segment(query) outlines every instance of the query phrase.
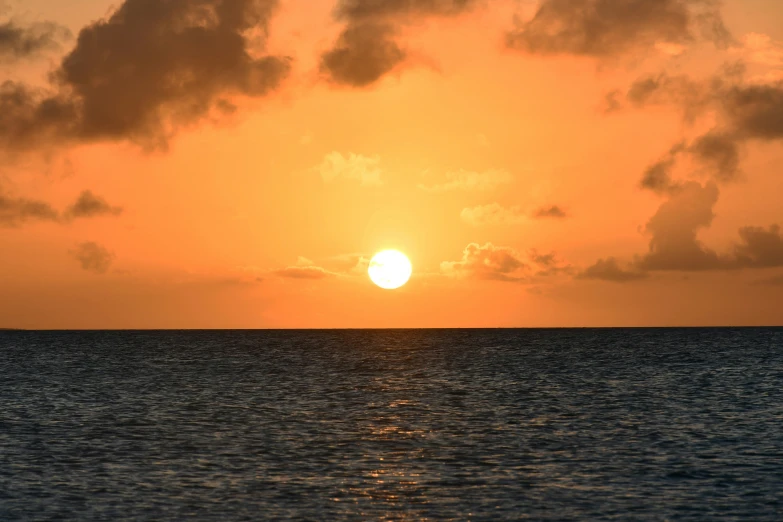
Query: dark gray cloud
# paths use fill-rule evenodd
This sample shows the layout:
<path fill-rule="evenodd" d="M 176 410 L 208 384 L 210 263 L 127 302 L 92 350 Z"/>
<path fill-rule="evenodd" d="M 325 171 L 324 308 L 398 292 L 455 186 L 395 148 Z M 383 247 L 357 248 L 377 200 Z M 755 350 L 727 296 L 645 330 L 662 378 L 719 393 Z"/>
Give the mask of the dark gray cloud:
<path fill-rule="evenodd" d="M 742 87 L 746 71 L 746 65 L 741 61 L 724 64 L 716 74 L 705 80 L 696 80 L 686 74 L 671 75 L 667 72 L 644 76 L 634 81 L 623 95 L 620 90 L 611 91 L 607 96 L 615 100 L 615 108 L 621 108 L 627 105 L 637 108 L 643 108 L 649 106 L 674 105 L 681 109 L 685 118 L 689 122 L 725 99 L 727 93 L 731 88 Z"/>
<path fill-rule="evenodd" d="M 345 26 L 333 47 L 322 55 L 320 70 L 332 83 L 355 87 L 363 87 L 373 84 L 405 61 L 407 54 L 404 48 L 398 43 L 398 34 L 401 26 L 414 20 L 437 16 L 454 16 L 465 12 L 477 4 L 480 0 L 340 0 L 336 13 L 338 19 L 345 21 Z"/>
<path fill-rule="evenodd" d="M 646 169 L 640 183 L 640 187 L 661 194 L 668 192 L 674 184 L 671 172 L 676 164 L 676 154 L 671 152 L 667 156 L 651 165 Z"/>
<path fill-rule="evenodd" d="M 718 187 L 712 182 L 704 186 L 695 182 L 689 182 L 673 190 L 668 200 L 664 202 L 646 226 L 646 231 L 651 237 L 649 252 L 636 261 L 636 265 L 639 269 L 647 271 L 664 270 L 679 270 L 683 271 L 704 270 L 719 268 L 722 264 L 717 254 L 703 246 L 697 237 L 699 231 L 710 226 L 715 216 L 713 209 L 719 197 Z"/>
<path fill-rule="evenodd" d="M 577 279 L 609 281 L 620 283 L 635 281 L 648 277 L 646 273 L 633 269 L 626 269 L 622 268 L 618 260 L 614 257 L 610 257 L 605 259 L 600 259 L 593 265 L 576 275 Z"/>
<path fill-rule="evenodd" d="M 549 218 L 562 219 L 567 217 L 566 211 L 559 206 L 553 205 L 536 209 L 533 213 L 534 218 L 542 219 Z"/>
<path fill-rule="evenodd" d="M 645 170 L 640 183 L 640 187 L 660 194 L 664 194 L 680 186 L 678 182 L 674 180 L 673 173 L 681 156 L 686 155 L 693 160 L 706 171 L 708 176 L 718 182 L 726 183 L 739 179 L 741 175 L 740 160 L 742 151 L 740 142 L 733 136 L 724 132 L 714 130 L 698 137 L 689 144 L 682 142 L 675 144 L 665 156 L 651 165 Z"/>
<path fill-rule="evenodd" d="M 6 83 L 0 90 L 0 139 L 7 145 L 23 146 L 49 140 L 76 141 L 130 139 L 148 146 L 163 146 L 177 128 L 194 122 L 214 111 L 224 111 L 231 107 L 226 97 L 234 95 L 263 96 L 278 85 L 289 70 L 289 58 L 277 56 L 259 56 L 259 49 L 245 36 L 252 31 L 266 35 L 272 14 L 277 5 L 277 0 L 125 0 L 109 18 L 94 23 L 80 30 L 75 48 L 65 56 L 52 77 L 51 90 L 36 90 L 19 83 Z"/>
<path fill-rule="evenodd" d="M 404 61 L 406 57 L 406 53 L 395 40 L 395 28 L 388 24 L 367 22 L 362 24 L 350 25 L 343 31 L 333 49 L 327 52 L 322 56 L 321 71 L 327 74 L 334 83 L 356 87 L 362 87 L 370 85 L 380 79 L 383 75 L 392 70 Z"/>
<path fill-rule="evenodd" d="M 120 215 L 124 210 L 120 207 L 112 206 L 103 198 L 88 190 L 81 193 L 76 202 L 65 211 L 64 216 L 69 219 L 74 218 L 88 218 L 107 215 Z"/>
<path fill-rule="evenodd" d="M 111 266 L 115 258 L 114 254 L 104 247 L 94 242 L 85 242 L 78 245 L 75 249 L 70 251 L 71 256 L 79 262 L 83 270 L 97 274 L 105 274 Z"/>
<path fill-rule="evenodd" d="M 735 247 L 733 263 L 737 268 L 766 268 L 783 266 L 783 238 L 780 227 L 775 224 L 766 229 L 759 227 L 744 227 L 739 230 L 741 242 Z"/>
<path fill-rule="evenodd" d="M 20 24 L 14 21 L 0 22 L 0 61 L 13 61 L 30 58 L 44 52 L 58 49 L 62 43 L 71 37 L 70 31 L 66 28 L 51 22 L 40 22 L 27 25 Z"/>
<path fill-rule="evenodd" d="M 693 160 L 718 182 L 730 182 L 738 179 L 742 176 L 741 161 L 745 145 L 750 141 L 774 141 L 783 139 L 783 81 L 764 84 L 749 84 L 744 82 L 744 68 L 740 65 L 725 66 L 719 74 L 701 82 L 693 80 L 686 76 L 669 76 L 665 74 L 638 80 L 630 87 L 625 96 L 625 101 L 638 108 L 654 105 L 672 105 L 682 108 L 685 121 L 690 122 L 710 109 L 717 114 L 717 126 L 690 142 L 677 144 L 664 158 L 653 164 L 647 169 L 641 183 L 642 187 L 659 192 L 665 191 L 668 185 L 673 183 L 671 173 L 681 158 L 685 156 Z M 623 105 L 619 91 L 607 94 L 608 111 L 612 112 L 620 109 Z"/>
<path fill-rule="evenodd" d="M 704 185 L 694 182 L 688 182 L 683 184 L 670 186 L 667 198 L 647 224 L 645 230 L 650 236 L 649 252 L 635 258 L 627 270 L 620 267 L 618 261 L 613 258 L 603 259 L 577 276 L 578 278 L 611 280 L 624 282 L 643 278 L 648 272 L 665 271 L 693 272 L 698 271 L 755 269 L 783 267 L 783 237 L 780 226 L 774 225 L 767 228 L 749 226 L 739 229 L 739 239 L 728 252 L 719 253 L 705 246 L 698 238 L 698 233 L 711 225 L 715 216 L 714 210 L 719 194 L 718 186 L 712 181 Z"/>
<path fill-rule="evenodd" d="M 46 202 L 24 198 L 16 198 L 5 195 L 0 190 L 0 227 L 5 227 L 14 228 L 30 222 L 39 221 L 45 221 L 56 222 L 60 219 L 59 212 Z"/>
<path fill-rule="evenodd" d="M 59 223 L 67 223 L 74 219 L 89 218 L 111 215 L 117 216 L 122 213 L 122 208 L 110 205 L 105 199 L 89 191 L 82 192 L 76 201 L 62 213 L 57 210 L 50 204 L 44 201 L 20 197 L 12 197 L 4 194 L 0 190 L 0 227 L 14 228 L 34 221 L 45 221 Z"/>
<path fill-rule="evenodd" d="M 709 108 L 711 104 L 719 94 L 718 90 L 726 79 L 723 75 L 716 77 L 713 83 L 698 82 L 693 80 L 687 75 L 677 75 L 673 76 L 666 73 L 640 78 L 633 82 L 624 96 L 624 101 L 635 108 L 641 108 L 652 105 L 675 105 L 681 108 L 685 121 L 691 122 Z M 616 100 L 615 108 L 620 108 L 624 105 Z M 619 90 L 611 94 L 617 99 L 620 95 Z"/>
<path fill-rule="evenodd" d="M 535 249 L 531 249 L 528 253 L 528 258 L 531 265 L 535 268 L 537 277 L 549 277 L 564 273 L 573 273 L 573 267 L 559 259 L 556 253 L 552 252 L 545 254 L 541 254 Z"/>
<path fill-rule="evenodd" d="M 740 146 L 731 134 L 719 132 L 710 132 L 695 139 L 687 150 L 712 172 L 716 180 L 726 182 L 736 180 L 740 173 Z"/>
<path fill-rule="evenodd" d="M 727 90 L 721 99 L 722 105 L 722 114 L 729 134 L 733 135 L 738 139 L 778 140 L 783 138 L 783 81 L 770 84 L 734 86 Z"/>
<path fill-rule="evenodd" d="M 651 48 L 658 43 L 685 44 L 699 37 L 712 41 L 721 48 L 726 47 L 731 41 L 731 37 L 723 22 L 720 12 L 720 1 L 706 0 L 542 0 L 533 18 L 525 22 L 519 21 L 515 29 L 507 35 L 506 42 L 509 47 L 537 54 L 569 54 L 605 58 L 619 55 L 642 48 Z"/>

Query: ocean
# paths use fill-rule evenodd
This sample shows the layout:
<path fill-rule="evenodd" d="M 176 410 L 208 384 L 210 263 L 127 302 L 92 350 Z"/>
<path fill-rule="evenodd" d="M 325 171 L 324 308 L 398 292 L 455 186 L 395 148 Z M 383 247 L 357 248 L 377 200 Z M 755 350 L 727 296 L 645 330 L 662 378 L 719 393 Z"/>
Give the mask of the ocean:
<path fill-rule="evenodd" d="M 718 329 L 389 330 L 269 331 L 0 332 L 0 520 L 522 520 L 704 520 L 783 521 L 783 329 Z"/>

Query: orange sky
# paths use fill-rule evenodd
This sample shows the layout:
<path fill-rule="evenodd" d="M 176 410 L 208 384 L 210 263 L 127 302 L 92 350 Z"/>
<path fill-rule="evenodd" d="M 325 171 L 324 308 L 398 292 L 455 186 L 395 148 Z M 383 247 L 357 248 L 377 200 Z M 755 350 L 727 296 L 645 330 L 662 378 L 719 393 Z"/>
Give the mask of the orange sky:
<path fill-rule="evenodd" d="M 186 0 L 152 3 L 135 0 L 0 0 L 0 231 L 0 328 L 259 328 L 700 325 L 783 325 L 783 196 L 783 4 L 777 0 L 726 0 L 723 4 L 682 0 L 474 0 L 280 0 Z M 414 264 L 414 279 L 400 290 L 384 292 L 366 278 L 366 259 L 385 247 L 404 251 Z"/>

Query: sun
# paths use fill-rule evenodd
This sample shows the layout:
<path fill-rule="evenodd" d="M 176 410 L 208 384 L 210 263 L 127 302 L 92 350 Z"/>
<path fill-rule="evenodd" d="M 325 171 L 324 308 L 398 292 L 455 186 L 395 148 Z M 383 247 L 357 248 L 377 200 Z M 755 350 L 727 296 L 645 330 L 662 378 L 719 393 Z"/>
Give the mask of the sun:
<path fill-rule="evenodd" d="M 376 254 L 372 259 L 369 265 L 368 272 L 370 279 L 378 286 L 384 289 L 393 290 L 401 287 L 407 283 L 412 274 L 412 266 L 409 260 L 403 253 L 396 250 L 386 250 Z"/>

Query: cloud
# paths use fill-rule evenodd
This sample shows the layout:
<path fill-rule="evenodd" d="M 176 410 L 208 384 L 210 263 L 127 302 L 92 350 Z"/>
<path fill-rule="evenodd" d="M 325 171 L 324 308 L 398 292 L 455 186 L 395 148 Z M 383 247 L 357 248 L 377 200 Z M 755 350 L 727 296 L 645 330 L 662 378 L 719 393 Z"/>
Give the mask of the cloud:
<path fill-rule="evenodd" d="M 710 132 L 695 139 L 687 150 L 700 162 L 711 170 L 716 180 L 726 182 L 737 179 L 740 173 L 740 153 L 738 143 L 731 135 L 719 132 Z"/>
<path fill-rule="evenodd" d="M 58 222 L 60 217 L 58 211 L 46 202 L 24 198 L 14 198 L 7 196 L 0 192 L 0 227 L 5 227 L 14 228 L 33 221 L 45 221 Z"/>
<path fill-rule="evenodd" d="M 323 180 L 328 183 L 333 182 L 339 179 L 358 180 L 362 186 L 379 186 L 383 184 L 381 179 L 382 171 L 380 167 L 380 159 L 378 156 L 370 157 L 350 153 L 347 157 L 338 152 L 331 152 L 326 156 L 321 164 L 316 169 L 320 174 Z"/>
<path fill-rule="evenodd" d="M 648 168 L 642 181 L 642 187 L 659 191 L 672 183 L 671 172 L 684 154 L 697 163 L 716 181 L 725 183 L 737 180 L 741 175 L 740 162 L 744 144 L 751 140 L 774 141 L 783 139 L 783 81 L 776 84 L 764 85 L 735 85 L 718 91 L 720 95 L 714 104 L 717 110 L 720 123 L 708 132 L 695 138 L 690 144 L 681 143 L 674 146 L 665 158 Z"/>
<path fill-rule="evenodd" d="M 509 282 L 519 282 L 525 280 L 529 274 L 530 268 L 513 249 L 505 247 L 496 247 L 490 242 L 482 246 L 476 243 L 471 243 L 463 251 L 462 260 L 455 262 L 441 262 L 441 271 L 448 276 L 500 281 Z"/>
<path fill-rule="evenodd" d="M 493 190 L 501 185 L 508 184 L 514 180 L 511 174 L 504 170 L 490 170 L 483 172 L 476 172 L 461 170 L 456 172 L 450 172 L 446 174 L 446 182 L 441 184 L 430 186 L 420 184 L 419 188 L 423 190 L 436 193 L 454 191 L 488 191 Z"/>
<path fill-rule="evenodd" d="M 718 187 L 712 182 L 703 186 L 695 182 L 690 182 L 683 185 L 673 192 L 668 200 L 664 202 L 647 224 L 645 230 L 651 237 L 649 252 L 635 263 L 640 270 L 681 270 L 686 271 L 714 269 L 721 266 L 721 261 L 716 253 L 703 246 L 697 238 L 698 231 L 711 225 L 714 218 L 713 208 L 718 199 L 719 193 Z"/>
<path fill-rule="evenodd" d="M 316 280 L 332 278 L 343 276 L 365 274 L 369 265 L 369 259 L 362 254 L 346 254 L 315 261 L 303 256 L 298 257 L 296 265 L 282 269 L 273 271 L 272 274 L 282 278 L 306 280 Z"/>
<path fill-rule="evenodd" d="M 654 105 L 673 105 L 682 108 L 684 120 L 690 124 L 697 116 L 713 112 L 717 123 L 712 129 L 690 141 L 675 144 L 664 157 L 648 167 L 641 183 L 641 187 L 662 193 L 675 183 L 672 178 L 672 172 L 683 159 L 691 160 L 697 168 L 716 181 L 724 183 L 738 180 L 742 176 L 741 163 L 744 147 L 749 141 L 783 141 L 783 80 L 764 83 L 750 83 L 746 80 L 744 65 L 725 66 L 721 72 L 704 81 L 696 81 L 686 76 L 670 76 L 663 74 L 638 80 L 632 84 L 625 96 L 626 101 L 638 108 Z M 615 111 L 622 107 L 618 90 L 607 95 L 611 111 Z"/>
<path fill-rule="evenodd" d="M 75 202 L 67 208 L 62 214 L 48 203 L 40 200 L 17 197 L 12 197 L 5 195 L 0 190 L 0 227 L 14 228 L 33 221 L 45 221 L 59 223 L 67 223 L 74 219 L 98 217 L 108 215 L 116 216 L 122 213 L 122 208 L 112 206 L 103 198 L 94 194 L 90 191 L 83 191 Z"/>
<path fill-rule="evenodd" d="M 751 284 L 757 285 L 768 286 L 776 286 L 783 285 L 783 275 L 778 275 L 780 276 L 776 276 L 757 281 Z"/>
<path fill-rule="evenodd" d="M 742 47 L 732 50 L 741 54 L 746 61 L 775 69 L 783 69 L 783 43 L 774 41 L 770 36 L 762 33 L 749 33 L 742 37 Z"/>
<path fill-rule="evenodd" d="M 105 274 L 111 266 L 116 256 L 104 247 L 94 242 L 85 242 L 78 245 L 75 250 L 69 252 L 80 264 L 83 270 L 97 274 Z"/>
<path fill-rule="evenodd" d="M 533 214 L 534 218 L 542 219 L 549 218 L 562 219 L 567 217 L 567 213 L 560 207 L 556 205 L 552 205 L 554 206 L 543 207 L 535 210 Z"/>
<path fill-rule="evenodd" d="M 646 273 L 660 271 L 679 271 L 684 272 L 726 270 L 757 269 L 783 267 L 783 237 L 779 225 L 773 225 L 767 228 L 748 226 L 739 229 L 739 240 L 727 252 L 719 253 L 705 246 L 698 238 L 698 232 L 711 226 L 715 216 L 714 209 L 720 192 L 714 181 L 703 185 L 693 181 L 670 187 L 667 198 L 646 225 L 645 232 L 651 236 L 648 252 L 635 257 L 628 270 L 621 269 L 614 258 L 601 260 L 576 277 L 586 279 L 598 279 L 622 281 L 629 281 L 642 278 Z"/>
<path fill-rule="evenodd" d="M 398 46 L 394 38 L 396 34 L 395 27 L 389 24 L 366 22 L 350 25 L 342 32 L 333 49 L 323 54 L 321 62 L 321 72 L 327 75 L 333 83 L 358 87 L 364 87 L 372 84 L 406 60 L 406 52 Z"/>
<path fill-rule="evenodd" d="M 756 268 L 767 268 L 783 266 L 783 238 L 780 227 L 775 224 L 766 229 L 759 227 L 744 227 L 739 230 L 739 234 L 741 241 L 734 249 L 734 265 L 741 268 L 751 267 Z"/>
<path fill-rule="evenodd" d="M 64 215 L 67 219 L 78 218 L 88 218 L 106 215 L 111 215 L 118 216 L 123 212 L 123 208 L 110 205 L 104 198 L 96 195 L 87 189 L 81 193 L 76 202 L 67 208 Z"/>
<path fill-rule="evenodd" d="M 336 277 L 337 274 L 328 271 L 323 268 L 315 266 L 294 266 L 274 271 L 274 274 L 279 277 L 292 279 L 307 280 L 318 280 Z"/>
<path fill-rule="evenodd" d="M 108 18 L 92 23 L 80 31 L 75 48 L 65 56 L 53 74 L 49 90 L 39 90 L 20 83 L 6 82 L 0 89 L 0 141 L 7 147 L 33 146 L 52 141 L 132 140 L 147 146 L 163 146 L 179 127 L 196 122 L 214 110 L 223 111 L 231 107 L 228 98 L 235 95 L 256 97 L 268 94 L 289 73 L 289 58 L 260 55 L 260 46 L 249 40 L 248 34 L 266 34 L 272 14 L 277 5 L 277 0 L 202 0 L 155 2 L 147 0 L 126 0 Z"/>
<path fill-rule="evenodd" d="M 642 49 L 660 48 L 662 44 L 670 48 L 692 42 L 698 35 L 715 43 L 718 47 L 725 48 L 732 40 L 720 14 L 720 2 L 708 0 L 542 0 L 532 20 L 517 22 L 515 29 L 506 35 L 506 43 L 509 47 L 531 53 L 544 55 L 565 54 L 603 58 L 611 57 Z"/>
<path fill-rule="evenodd" d="M 466 279 L 487 280 L 520 283 L 533 283 L 539 278 L 555 276 L 562 273 L 571 273 L 571 266 L 564 263 L 553 253 L 543 254 L 534 249 L 523 255 L 511 248 L 498 246 L 488 243 L 483 246 L 477 243 L 471 243 L 464 250 L 460 261 L 450 261 L 441 263 L 441 273 L 449 277 Z"/>
<path fill-rule="evenodd" d="M 721 110 L 727 129 L 726 133 L 735 137 L 740 140 L 754 139 L 771 141 L 783 138 L 783 81 L 771 84 L 734 86 L 727 90 L 722 100 Z"/>
<path fill-rule="evenodd" d="M 560 260 L 554 252 L 543 254 L 539 253 L 536 249 L 531 249 L 528 253 L 528 261 L 536 271 L 536 276 L 545 277 L 554 276 L 563 273 L 572 273 L 573 269 L 571 265 L 567 264 Z"/>
<path fill-rule="evenodd" d="M 505 207 L 497 203 L 463 209 L 461 213 L 461 219 L 466 223 L 475 227 L 490 225 L 516 225 L 528 222 L 531 218 L 536 219 L 546 219 L 550 218 L 561 219 L 567 216 L 564 210 L 558 206 L 552 206 L 539 208 L 533 211 L 530 216 L 519 206 Z"/>
<path fill-rule="evenodd" d="M 665 157 L 652 164 L 646 169 L 640 182 L 640 187 L 661 194 L 665 194 L 675 186 L 672 175 L 672 171 L 676 165 L 677 156 L 685 145 L 675 145 Z"/>
<path fill-rule="evenodd" d="M 712 82 L 696 82 L 687 75 L 670 75 L 666 73 L 642 77 L 634 81 L 628 89 L 624 97 L 626 102 L 636 108 L 659 105 L 676 105 L 680 107 L 687 122 L 691 122 L 698 116 L 705 112 L 718 96 L 718 89 L 722 87 L 725 81 L 736 79 L 737 70 L 725 71 L 724 75 L 713 78 Z M 615 110 L 623 107 L 618 98 L 621 92 L 615 91 L 609 94 L 615 102 L 611 108 Z"/>
<path fill-rule="evenodd" d="M 0 62 L 21 60 L 36 56 L 44 52 L 58 49 L 61 43 L 69 39 L 72 35 L 67 28 L 51 22 L 40 22 L 27 25 L 20 25 L 13 21 L 0 22 Z"/>
<path fill-rule="evenodd" d="M 647 278 L 647 274 L 633 269 L 629 270 L 622 268 L 617 259 L 613 257 L 603 259 L 599 259 L 596 263 L 576 275 L 577 279 L 593 280 L 597 280 L 623 283 Z"/>
<path fill-rule="evenodd" d="M 336 12 L 338 19 L 345 21 L 346 25 L 332 48 L 321 55 L 320 72 L 330 81 L 336 84 L 354 87 L 366 87 L 378 81 L 385 75 L 404 63 L 409 53 L 398 43 L 399 27 L 413 21 L 431 17 L 446 17 L 459 15 L 467 11 L 477 4 L 477 0 L 340 0 Z"/>
<path fill-rule="evenodd" d="M 524 223 L 528 219 L 524 212 L 517 206 L 507 208 L 502 206 L 497 203 L 492 204 L 463 209 L 461 213 L 461 219 L 466 223 L 475 227 L 486 225 L 512 225 Z"/>
<path fill-rule="evenodd" d="M 320 261 L 319 265 L 323 266 L 330 271 L 342 274 L 366 274 L 370 261 L 370 256 L 353 252 L 352 254 L 345 254 L 324 259 Z"/>

